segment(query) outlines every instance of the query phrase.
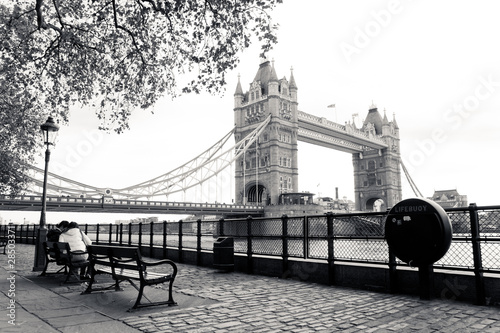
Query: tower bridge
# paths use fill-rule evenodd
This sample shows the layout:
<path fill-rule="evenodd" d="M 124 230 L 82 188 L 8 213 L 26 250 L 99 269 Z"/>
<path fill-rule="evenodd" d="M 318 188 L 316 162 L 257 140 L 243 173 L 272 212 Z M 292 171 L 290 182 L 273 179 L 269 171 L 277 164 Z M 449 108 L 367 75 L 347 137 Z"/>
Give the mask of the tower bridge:
<path fill-rule="evenodd" d="M 339 124 L 298 110 L 298 89 L 292 70 L 289 78 L 278 79 L 273 62 L 263 59 L 248 91 L 244 92 L 239 79 L 234 95 L 235 140 L 238 142 L 270 115 L 271 119 L 256 143 L 245 156 L 240 156 L 237 161 L 235 175 L 235 190 L 237 203 L 249 202 L 267 205 L 278 205 L 281 193 L 298 192 L 299 173 L 297 142 L 301 141 L 352 154 L 354 173 L 356 211 L 372 210 L 376 200 L 382 200 L 386 208 L 391 207 L 402 199 L 402 195 L 399 142 L 399 128 L 395 119 L 389 121 L 385 113 L 382 118 L 375 104 L 371 106 L 361 128 L 357 128 L 354 123 Z"/>
<path fill-rule="evenodd" d="M 248 91 L 244 92 L 239 77 L 234 96 L 234 107 L 233 112 L 235 127 L 220 140 L 195 158 L 175 169 L 145 182 L 119 189 L 87 185 L 49 172 L 49 181 L 47 189 L 49 197 L 93 198 L 102 199 L 109 197 L 116 201 L 128 199 L 128 204 L 121 203 L 116 207 L 107 207 L 120 210 L 127 205 L 137 207 L 132 201 L 141 202 L 140 206 L 162 210 L 169 207 L 171 212 L 180 207 L 157 204 L 143 204 L 141 200 L 155 202 L 162 197 L 168 199 L 173 193 L 185 193 L 190 189 L 200 187 L 209 180 L 219 176 L 222 171 L 231 169 L 234 189 L 233 206 L 244 207 L 260 207 L 249 215 L 261 214 L 266 205 L 279 205 L 282 194 L 298 192 L 299 177 L 297 145 L 300 141 L 352 154 L 356 211 L 372 211 L 376 200 L 382 200 L 386 208 L 390 208 L 402 199 L 401 168 L 399 129 L 395 117 L 389 122 L 385 110 L 382 116 L 375 105 L 370 106 L 361 128 L 348 121 L 344 125 L 298 110 L 298 88 L 291 69 L 289 78 L 278 79 L 273 62 L 262 60 Z M 27 194 L 36 196 L 41 193 L 43 170 L 32 166 L 31 173 L 32 185 Z M 58 204 L 52 203 L 53 208 L 63 210 L 71 205 L 71 200 Z M 192 212 L 202 208 L 187 203 L 183 207 Z M 227 148 L 230 137 L 234 137 L 235 144 Z M 234 208 L 228 206 L 218 208 L 229 211 Z M 9 209 L 23 209 L 12 204 Z M 408 178 L 412 188 L 416 189 L 414 183 Z M 403 166 L 403 171 L 409 176 Z"/>

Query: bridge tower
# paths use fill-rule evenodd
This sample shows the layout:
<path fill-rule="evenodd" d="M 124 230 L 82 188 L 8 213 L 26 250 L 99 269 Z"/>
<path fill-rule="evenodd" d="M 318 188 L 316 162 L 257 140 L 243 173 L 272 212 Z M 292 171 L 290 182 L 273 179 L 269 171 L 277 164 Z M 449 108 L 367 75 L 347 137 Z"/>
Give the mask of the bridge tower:
<path fill-rule="evenodd" d="M 400 161 L 401 161 L 400 150 L 399 128 L 394 116 L 392 121 L 388 120 L 385 109 L 383 119 L 376 106 L 372 104 L 369 110 L 361 130 L 365 132 L 369 137 L 380 136 L 387 143 L 387 148 L 381 149 L 366 149 L 361 153 L 354 153 L 352 156 L 354 172 L 356 210 L 363 211 L 370 211 L 376 209 L 383 211 L 393 206 L 402 199 L 402 191 Z"/>
<path fill-rule="evenodd" d="M 256 204 L 263 205 L 278 204 L 280 194 L 288 192 L 298 192 L 297 136 L 298 130 L 297 107 L 297 89 L 292 69 L 289 81 L 284 77 L 279 80 L 274 67 L 274 63 L 266 59 L 262 59 L 258 70 L 247 92 L 243 92 L 239 78 L 234 97 L 235 140 L 237 143 L 271 115 L 271 120 L 254 145 L 248 149 L 236 163 L 235 170 L 235 203 L 240 204 Z"/>

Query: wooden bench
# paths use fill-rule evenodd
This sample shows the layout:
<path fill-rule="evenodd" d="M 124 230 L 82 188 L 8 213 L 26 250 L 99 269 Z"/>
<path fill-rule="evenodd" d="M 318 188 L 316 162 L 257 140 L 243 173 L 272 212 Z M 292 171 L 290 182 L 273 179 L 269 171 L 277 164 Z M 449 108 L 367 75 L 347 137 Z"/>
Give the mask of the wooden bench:
<path fill-rule="evenodd" d="M 73 255 L 87 254 L 88 252 L 76 251 L 78 252 L 71 251 L 69 244 L 65 242 L 47 242 L 43 242 L 43 247 L 45 252 L 46 260 L 44 268 L 40 276 L 44 276 L 53 274 L 64 273 L 66 276 L 64 283 L 68 282 L 71 276 L 75 277 L 77 281 L 84 281 L 88 280 L 81 274 L 76 274 L 76 271 L 86 268 L 90 264 L 88 260 L 74 260 Z M 47 273 L 47 270 L 49 263 L 54 263 L 59 266 L 63 266 L 56 272 Z"/>
<path fill-rule="evenodd" d="M 166 259 L 153 262 L 147 262 L 143 260 L 139 248 L 133 247 L 94 245 L 87 246 L 89 256 L 91 277 L 87 289 L 81 294 L 88 294 L 94 291 L 108 290 L 114 288 L 116 291 L 121 290 L 119 284 L 123 281 L 128 281 L 134 288 L 138 290 L 138 296 L 134 305 L 128 311 L 132 311 L 138 308 L 156 305 L 178 305 L 173 299 L 172 292 L 173 283 L 177 274 L 177 266 L 173 261 Z M 168 300 L 165 300 L 143 304 L 141 302 L 145 286 L 149 286 L 161 284 L 169 282 L 168 296 Z M 96 274 L 110 274 L 115 282 L 112 286 L 97 289 L 93 288 Z M 168 265 L 168 273 L 162 273 L 147 271 L 148 266 Z M 133 282 L 139 280 L 139 287 Z"/>

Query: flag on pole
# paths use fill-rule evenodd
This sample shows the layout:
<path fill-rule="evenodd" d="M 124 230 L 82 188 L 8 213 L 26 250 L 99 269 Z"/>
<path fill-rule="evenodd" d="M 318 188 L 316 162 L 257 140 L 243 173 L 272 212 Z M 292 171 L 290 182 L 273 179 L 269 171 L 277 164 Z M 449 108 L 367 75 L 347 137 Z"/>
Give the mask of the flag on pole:
<path fill-rule="evenodd" d="M 326 106 L 329 108 L 335 108 L 335 104 L 331 104 L 331 105 Z"/>

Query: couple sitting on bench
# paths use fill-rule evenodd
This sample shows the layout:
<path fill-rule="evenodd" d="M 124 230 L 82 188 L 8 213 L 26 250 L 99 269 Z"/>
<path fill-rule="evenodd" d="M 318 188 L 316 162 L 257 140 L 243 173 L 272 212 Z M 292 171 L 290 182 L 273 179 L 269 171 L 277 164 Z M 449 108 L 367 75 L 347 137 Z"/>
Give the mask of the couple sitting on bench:
<path fill-rule="evenodd" d="M 133 306 L 129 311 L 142 307 L 165 304 L 170 306 L 178 304 L 173 300 L 172 289 L 173 283 L 177 274 L 177 267 L 175 263 L 167 259 L 151 262 L 143 260 L 138 247 L 131 247 L 96 245 L 91 245 L 91 240 L 80 230 L 75 222 L 70 223 L 63 221 L 58 226 L 60 236 L 57 231 L 47 234 L 48 241 L 44 243 L 46 255 L 46 262 L 45 267 L 41 275 L 52 274 L 46 272 L 48 264 L 52 262 L 64 266 L 57 273 L 63 270 L 67 274 L 66 283 L 73 274 L 79 281 L 84 279 L 88 281 L 87 289 L 82 294 L 89 294 L 95 291 L 102 291 L 110 289 L 121 290 L 120 283 L 127 280 L 132 286 L 138 290 L 138 296 Z M 164 283 L 168 283 L 168 298 L 155 301 L 148 299 L 144 294 L 144 287 L 153 286 Z M 94 287 L 96 274 L 110 274 L 114 282 L 110 287 Z M 163 265 L 161 271 L 149 271 L 147 267 Z M 146 304 L 141 303 L 142 296 L 150 301 Z M 88 266 L 87 276 L 83 274 Z M 81 271 L 78 277 L 78 270 Z"/>
<path fill-rule="evenodd" d="M 79 275 L 81 280 L 86 274 L 85 270 L 88 265 L 88 258 L 87 245 L 91 245 L 93 243 L 86 234 L 82 232 L 77 223 L 75 222 L 62 221 L 57 226 L 57 228 L 49 230 L 47 234 L 47 241 L 52 242 L 68 243 L 71 252 L 68 254 L 71 258 L 70 274 L 76 277 Z M 66 249 L 58 249 L 63 251 Z"/>

